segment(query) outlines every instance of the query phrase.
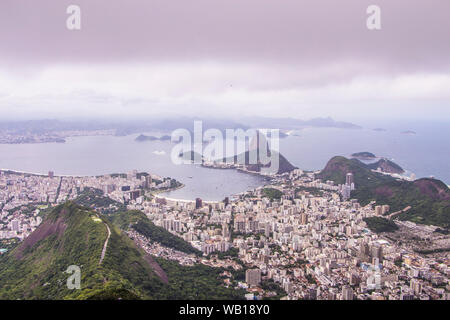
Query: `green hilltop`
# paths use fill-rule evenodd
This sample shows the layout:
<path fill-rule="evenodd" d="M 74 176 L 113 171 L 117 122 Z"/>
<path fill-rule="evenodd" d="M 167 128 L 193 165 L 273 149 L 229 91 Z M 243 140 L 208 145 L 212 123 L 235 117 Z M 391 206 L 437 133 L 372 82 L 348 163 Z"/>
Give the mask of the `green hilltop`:
<path fill-rule="evenodd" d="M 277 189 L 273 188 L 264 188 L 262 191 L 262 192 L 264 196 L 269 198 L 271 201 L 276 200 L 280 201 L 283 194 L 283 192 Z"/>
<path fill-rule="evenodd" d="M 366 218 L 362 219 L 367 223 L 368 228 L 377 233 L 386 232 L 393 232 L 399 229 L 397 225 L 391 220 L 386 219 L 382 217 L 368 217 L 370 218 Z"/>
<path fill-rule="evenodd" d="M 364 186 L 369 186 L 394 180 L 391 176 L 385 175 L 371 171 L 364 163 L 356 159 L 348 159 L 342 156 L 337 156 L 328 161 L 326 167 L 316 176 L 324 181 L 328 180 L 333 181 L 338 184 L 344 184 L 346 181 L 346 174 L 350 172 L 353 173 L 355 185 L 359 187 Z"/>
<path fill-rule="evenodd" d="M 158 292 L 165 286 L 145 260 L 143 255 L 134 245 L 132 241 L 124 236 L 111 224 L 94 212 L 78 206 L 73 203 L 69 202 L 54 208 L 39 227 L 17 247 L 6 256 L 0 260 L 0 299 L 93 299 L 97 297 L 106 296 L 117 298 L 147 298 L 151 296 L 146 292 Z M 66 281 L 69 276 L 65 271 L 71 265 L 78 265 L 81 269 L 81 290 L 71 290 L 67 288 Z M 111 229 L 111 234 L 104 260 L 100 263 L 103 246 L 108 236 L 107 226 Z"/>
<path fill-rule="evenodd" d="M 201 251 L 197 250 L 181 238 L 171 233 L 165 229 L 154 224 L 141 211 L 136 210 L 126 211 L 114 213 L 107 218 L 121 229 L 126 230 L 131 228 L 148 238 L 170 248 L 190 254 L 202 255 Z"/>
<path fill-rule="evenodd" d="M 388 204 L 390 207 L 390 214 L 404 209 L 410 207 L 407 211 L 399 213 L 396 217 L 401 220 L 407 220 L 423 224 L 429 224 L 450 228 L 450 190 L 442 181 L 430 178 L 426 178 L 410 181 L 396 179 L 390 176 L 372 171 L 367 165 L 356 159 L 348 159 L 344 157 L 338 156 L 331 159 L 317 177 L 325 181 L 330 180 L 338 184 L 344 184 L 347 172 L 353 173 L 356 190 L 352 191 L 351 196 L 359 200 L 362 205 L 366 205 L 372 201 L 376 201 L 378 205 Z"/>
<path fill-rule="evenodd" d="M 27 238 L 15 248 L 0 258 L 0 299 L 44 299 L 48 300 L 73 299 L 221 299 L 243 299 L 244 292 L 223 286 L 220 274 L 223 270 L 202 265 L 182 266 L 176 262 L 152 257 L 136 246 L 133 241 L 105 216 L 90 209 L 71 202 L 67 202 L 52 209 L 45 217 L 41 225 Z M 78 265 L 81 270 L 81 289 L 68 290 L 66 282 L 70 274 L 65 272 L 70 265 Z M 108 228 L 111 232 L 106 248 L 104 259 L 101 259 L 105 242 L 108 237 Z M 126 220 L 125 218 L 117 218 L 117 225 Z"/>
<path fill-rule="evenodd" d="M 144 213 L 138 210 L 126 210 L 126 206 L 103 195 L 102 191 L 98 189 L 85 189 L 74 201 L 76 204 L 104 213 L 106 218 L 117 227 L 122 230 L 126 230 L 133 229 L 150 239 L 170 248 L 190 254 L 202 255 L 200 251 L 194 248 L 187 242 L 163 228 L 150 221 Z"/>
<path fill-rule="evenodd" d="M 380 169 L 384 172 L 387 173 L 394 173 L 401 174 L 405 172 L 404 169 L 397 164 L 390 160 L 383 158 L 376 162 L 368 164 L 366 164 L 367 168 L 375 170 Z"/>

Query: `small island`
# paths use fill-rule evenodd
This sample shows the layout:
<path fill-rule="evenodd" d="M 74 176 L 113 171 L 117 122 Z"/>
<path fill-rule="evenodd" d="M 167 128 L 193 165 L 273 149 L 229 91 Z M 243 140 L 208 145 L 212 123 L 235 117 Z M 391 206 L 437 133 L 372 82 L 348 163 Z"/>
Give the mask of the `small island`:
<path fill-rule="evenodd" d="M 358 153 L 354 153 L 350 156 L 353 158 L 361 160 L 372 160 L 376 158 L 376 155 L 370 152 L 356 152 Z"/>

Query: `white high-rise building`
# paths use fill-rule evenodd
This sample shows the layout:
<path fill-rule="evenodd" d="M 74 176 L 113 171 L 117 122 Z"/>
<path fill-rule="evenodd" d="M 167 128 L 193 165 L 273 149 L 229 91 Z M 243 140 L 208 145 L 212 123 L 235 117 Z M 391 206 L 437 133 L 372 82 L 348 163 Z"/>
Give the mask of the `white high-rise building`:
<path fill-rule="evenodd" d="M 15 219 L 16 220 L 12 220 L 11 223 L 11 227 L 12 231 L 14 231 L 18 232 L 20 229 L 20 221 Z"/>

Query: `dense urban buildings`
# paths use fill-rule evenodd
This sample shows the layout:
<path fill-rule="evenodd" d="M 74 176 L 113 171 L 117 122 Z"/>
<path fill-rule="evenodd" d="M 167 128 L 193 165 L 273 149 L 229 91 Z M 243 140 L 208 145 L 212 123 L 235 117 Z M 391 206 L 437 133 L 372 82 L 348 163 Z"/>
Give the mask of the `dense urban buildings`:
<path fill-rule="evenodd" d="M 129 209 L 141 210 L 155 224 L 182 238 L 203 253 L 202 257 L 184 253 L 152 241 L 134 230 L 128 231 L 129 237 L 148 253 L 176 261 L 184 265 L 201 263 L 216 267 L 230 267 L 244 272 L 244 277 L 234 285 L 248 291 L 247 299 L 276 295 L 272 289 L 267 289 L 266 283 L 275 283 L 284 293 L 279 296 L 284 299 L 339 299 L 343 300 L 362 299 L 386 300 L 431 299 L 449 299 L 449 258 L 446 251 L 425 256 L 418 253 L 408 244 L 371 231 L 364 219 L 389 214 L 389 205 L 371 203 L 363 207 L 355 200 L 349 199 L 347 190 L 355 188 L 352 174 L 347 174 L 345 185 L 335 185 L 331 182 L 316 179 L 315 174 L 296 169 L 288 174 L 273 176 L 270 184 L 232 197 L 223 201 L 182 201 L 158 195 L 158 191 L 179 187 L 172 179 L 135 171 L 129 173 L 94 177 L 79 177 L 57 176 L 50 172 L 47 176 L 2 171 L 0 177 L 0 200 L 2 204 L 0 235 L 2 239 L 24 239 L 41 223 L 40 210 L 76 198 L 87 190 L 100 190 L 101 195 L 113 200 L 100 210 L 114 209 L 119 204 Z M 430 238 L 436 227 L 398 221 L 402 232 L 412 232 L 417 237 Z M 443 246 L 450 245 L 449 236 L 442 235 L 437 241 Z M 267 189 L 279 191 L 280 197 L 271 198 L 267 196 Z M 223 285 L 232 285 L 228 277 Z"/>

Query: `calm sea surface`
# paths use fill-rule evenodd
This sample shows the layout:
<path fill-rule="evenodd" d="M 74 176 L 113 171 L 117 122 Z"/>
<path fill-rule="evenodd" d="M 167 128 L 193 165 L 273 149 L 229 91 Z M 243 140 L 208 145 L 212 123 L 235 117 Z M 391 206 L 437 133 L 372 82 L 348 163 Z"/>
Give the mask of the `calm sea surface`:
<path fill-rule="evenodd" d="M 226 196 L 238 193 L 264 184 L 264 180 L 258 177 L 241 173 L 234 170 L 219 170 L 203 168 L 197 165 L 174 165 L 170 159 L 171 150 L 174 145 L 169 142 L 155 141 L 138 143 L 134 141 L 136 134 L 124 137 L 102 136 L 76 137 L 67 139 L 66 143 L 60 144 L 56 143 L 40 144 L 0 145 L 0 168 L 39 173 L 45 173 L 51 170 L 60 175 L 96 175 L 130 171 L 134 169 L 151 172 L 158 175 L 173 177 L 185 184 L 184 188 L 171 192 L 167 196 L 180 199 L 193 199 L 200 197 L 205 200 L 221 200 Z M 353 129 L 313 128 L 301 130 L 299 136 L 290 136 L 281 140 L 280 145 L 281 153 L 297 167 L 308 170 L 317 170 L 323 168 L 331 157 L 337 155 L 349 156 L 352 152 L 369 151 L 381 156 L 391 158 L 409 172 L 415 173 L 417 177 L 435 176 L 450 185 L 450 128 L 445 124 L 428 126 L 416 126 L 405 128 L 392 127 L 380 132 L 369 129 Z M 417 134 L 402 134 L 403 130 L 414 130 Z"/>
<path fill-rule="evenodd" d="M 330 158 L 336 155 L 350 156 L 353 152 L 368 151 L 378 156 L 389 158 L 401 166 L 409 173 L 414 173 L 417 178 L 434 176 L 450 186 L 450 125 L 446 123 L 435 123 L 428 125 L 411 124 L 402 128 L 397 126 L 387 127 L 385 131 L 375 131 L 371 129 L 353 129 L 317 128 L 305 129 L 300 132 L 300 136 L 291 136 L 280 141 L 280 148 L 283 155 L 299 168 L 313 170 L 322 169 Z M 401 133 L 408 130 L 416 133 L 410 134 Z"/>

